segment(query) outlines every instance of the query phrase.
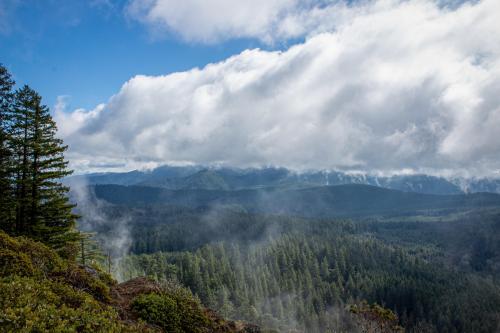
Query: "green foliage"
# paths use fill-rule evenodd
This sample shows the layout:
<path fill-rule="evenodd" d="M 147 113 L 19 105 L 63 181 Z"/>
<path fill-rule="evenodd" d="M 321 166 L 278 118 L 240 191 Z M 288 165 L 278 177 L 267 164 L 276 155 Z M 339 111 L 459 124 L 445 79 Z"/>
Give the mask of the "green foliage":
<path fill-rule="evenodd" d="M 376 332 L 399 333 L 404 332 L 404 329 L 398 325 L 398 317 L 394 312 L 375 303 L 373 304 L 367 304 L 365 301 L 360 304 L 354 304 L 349 307 L 349 311 L 355 316 L 358 325 L 359 325 L 363 332 Z"/>
<path fill-rule="evenodd" d="M 12 238 L 0 230 L 0 268 L 1 276 L 6 276 L 13 274 L 28 276 L 37 276 L 44 277 L 50 274 L 64 271 L 67 265 L 57 254 L 41 243 L 35 242 L 23 237 Z"/>
<path fill-rule="evenodd" d="M 35 271 L 30 259 L 26 254 L 22 253 L 15 252 L 11 250 L 7 249 L 2 249 L 0 252 L 0 274 L 3 276 L 14 274 L 24 276 L 32 276 Z"/>
<path fill-rule="evenodd" d="M 12 152 L 9 146 L 9 126 L 10 122 L 13 98 L 13 94 L 12 90 L 14 83 L 10 74 L 5 67 L 0 64 L 0 194 L 0 229 L 12 231 L 15 209 L 12 176 L 12 169 L 13 159 Z"/>
<path fill-rule="evenodd" d="M 157 325 L 170 332 L 182 332 L 184 331 L 181 325 L 181 320 L 176 301 L 172 298 L 166 295 L 150 294 L 148 295 L 142 295 L 136 298 L 132 304 L 132 308 L 137 314 L 141 318 L 149 322 Z"/>
<path fill-rule="evenodd" d="M 63 275 L 59 275 L 56 279 L 62 280 L 61 279 L 70 284 L 75 288 L 80 290 L 84 290 L 88 293 L 92 295 L 98 300 L 108 302 L 111 300 L 110 293 L 110 289 L 109 280 L 102 280 L 101 276 L 105 275 L 102 273 L 98 273 L 98 271 L 90 268 L 79 266 L 74 266 L 72 265 L 65 271 Z"/>
<path fill-rule="evenodd" d="M 23 237 L 13 238 L 0 231 L 0 276 L 6 277 L 12 275 L 26 276 L 38 278 L 50 278 L 53 280 L 68 284 L 79 290 L 84 290 L 100 301 L 110 301 L 110 286 L 116 284 L 109 275 L 97 269 L 82 266 L 78 266 L 71 262 L 67 262 L 62 259 L 51 249 L 41 243 L 32 241 Z"/>
<path fill-rule="evenodd" d="M 94 300 L 90 295 L 72 288 L 66 284 L 49 280 L 42 281 L 28 277 L 14 276 L 0 280 L 0 325 L 3 331 L 20 332 L 121 332 L 123 325 L 119 322 L 117 313 L 113 309 Z"/>
<path fill-rule="evenodd" d="M 0 331 L 4 332 L 147 332 L 151 331 L 141 323 L 127 324 L 121 322 L 117 311 L 109 305 L 110 297 L 110 288 L 116 283 L 108 275 L 97 270 L 77 266 L 72 262 L 60 258 L 57 253 L 43 244 L 23 237 L 12 238 L 0 230 L 0 310 Z"/>
<path fill-rule="evenodd" d="M 140 318 L 148 322 L 159 326 L 167 332 L 177 333 L 188 332 L 197 333 L 207 331 L 213 324 L 208 317 L 197 300 L 185 292 L 169 290 L 171 291 L 160 294 L 153 294 L 141 295 L 135 299 L 132 304 L 132 308 Z"/>
<path fill-rule="evenodd" d="M 100 247 L 98 242 L 95 238 L 95 233 L 88 233 L 80 232 L 80 238 L 78 242 L 78 253 L 76 258 L 79 263 L 84 266 L 87 265 L 93 266 L 97 266 L 101 265 L 105 261 L 105 257 Z"/>

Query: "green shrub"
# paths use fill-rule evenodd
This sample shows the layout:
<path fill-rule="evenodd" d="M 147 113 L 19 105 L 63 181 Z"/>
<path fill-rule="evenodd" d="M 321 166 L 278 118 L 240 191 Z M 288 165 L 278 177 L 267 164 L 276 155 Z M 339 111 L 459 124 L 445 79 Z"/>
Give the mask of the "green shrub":
<path fill-rule="evenodd" d="M 166 295 L 152 294 L 147 295 L 140 295 L 133 302 L 132 307 L 139 317 L 149 322 L 159 326 L 166 330 L 168 332 L 183 332 L 181 326 L 181 319 L 178 312 L 176 301 Z"/>
<path fill-rule="evenodd" d="M 77 289 L 87 292 L 94 296 L 98 300 L 108 302 L 110 301 L 110 286 L 115 283 L 108 274 L 103 273 L 97 269 L 84 268 L 65 260 L 61 259 L 57 253 L 43 244 L 23 237 L 13 238 L 0 231 L 0 277 L 7 277 L 11 275 L 26 276 L 45 278 L 49 277 L 62 283 L 66 283 L 71 285 Z"/>
<path fill-rule="evenodd" d="M 0 277 L 8 276 L 12 274 L 24 276 L 38 276 L 42 277 L 64 270 L 66 266 L 64 261 L 52 250 L 43 244 L 22 237 L 12 238 L 0 230 Z"/>
<path fill-rule="evenodd" d="M 194 333 L 203 332 L 207 330 L 211 324 L 209 319 L 206 315 L 198 302 L 194 298 L 188 297 L 184 294 L 179 293 L 175 294 L 166 294 L 168 293 L 158 294 L 153 293 L 151 294 L 141 295 L 134 299 L 132 303 L 132 309 L 139 317 L 149 323 L 159 326 L 167 332 L 178 333 L 184 332 L 189 333 Z"/>
<path fill-rule="evenodd" d="M 2 331 L 13 332 L 121 332 L 125 328 L 120 322 L 115 310 L 94 300 L 91 296 L 83 292 L 75 290 L 69 286 L 62 283 L 48 280 L 39 280 L 29 277 L 14 276 L 0 280 L 0 327 Z"/>
<path fill-rule="evenodd" d="M 0 276 L 2 277 L 11 275 L 30 276 L 34 275 L 35 271 L 30 258 L 26 254 L 18 252 L 15 252 L 9 249 L 0 249 Z"/>
<path fill-rule="evenodd" d="M 57 277 L 57 280 L 66 282 L 77 289 L 82 290 L 94 296 L 98 300 L 108 302 L 111 300 L 110 293 L 110 287 L 107 282 L 112 283 L 107 278 L 101 281 L 101 276 L 107 276 L 96 270 L 90 271 L 86 268 L 74 265 L 70 265 L 64 273 Z"/>

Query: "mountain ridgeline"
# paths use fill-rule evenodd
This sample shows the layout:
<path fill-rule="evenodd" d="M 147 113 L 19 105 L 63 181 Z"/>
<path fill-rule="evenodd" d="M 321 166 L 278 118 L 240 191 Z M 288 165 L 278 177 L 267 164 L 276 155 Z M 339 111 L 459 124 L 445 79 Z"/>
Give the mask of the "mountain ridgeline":
<path fill-rule="evenodd" d="M 120 173 L 97 173 L 70 177 L 65 181 L 69 184 L 85 183 L 91 185 L 102 184 L 133 185 L 164 188 L 172 190 L 189 189 L 224 190 L 253 189 L 269 187 L 292 188 L 297 188 L 353 184 L 362 184 L 409 192 L 432 194 L 457 194 L 481 192 L 500 193 L 500 178 L 464 178 L 458 177 L 446 178 L 421 174 L 411 175 L 378 176 L 364 173 L 349 173 L 328 170 L 295 172 L 284 168 L 275 168 L 271 167 L 258 169 L 254 168 L 246 169 L 217 167 L 209 168 L 198 166 L 163 166 L 147 171 L 135 171 Z"/>

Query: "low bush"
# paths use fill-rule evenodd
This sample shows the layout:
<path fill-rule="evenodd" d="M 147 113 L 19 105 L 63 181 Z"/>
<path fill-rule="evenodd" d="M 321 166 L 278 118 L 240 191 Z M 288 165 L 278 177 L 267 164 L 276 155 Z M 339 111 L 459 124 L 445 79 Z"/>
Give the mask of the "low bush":
<path fill-rule="evenodd" d="M 157 325 L 167 332 L 178 333 L 186 332 L 187 333 L 196 333 L 208 331 L 212 323 L 209 319 L 196 299 L 190 297 L 185 293 L 164 293 L 160 294 L 152 293 L 151 294 L 141 295 L 134 299 L 131 306 L 133 311 L 142 319 L 152 324 Z"/>

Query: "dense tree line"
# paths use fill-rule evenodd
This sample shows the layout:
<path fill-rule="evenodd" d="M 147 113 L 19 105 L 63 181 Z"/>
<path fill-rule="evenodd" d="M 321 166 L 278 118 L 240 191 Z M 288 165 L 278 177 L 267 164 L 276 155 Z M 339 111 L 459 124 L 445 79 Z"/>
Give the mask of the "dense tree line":
<path fill-rule="evenodd" d="M 215 208 L 193 208 L 165 205 L 149 205 L 142 208 L 100 204 L 100 211 L 109 221 L 104 225 L 98 221 L 92 227 L 92 219 L 83 217 L 85 224 L 98 232 L 97 238 L 106 239 L 106 235 L 117 229 L 125 227 L 129 229 L 131 238 L 131 252 L 139 254 L 161 251 L 175 251 L 194 250 L 208 243 L 228 240 L 242 244 L 254 242 L 273 234 L 280 234 L 289 230 L 306 233 L 320 229 L 327 224 L 331 229 L 341 224 L 346 228 L 358 234 L 369 234 L 387 243 L 408 248 L 421 248 L 420 257 L 466 272 L 475 272 L 499 281 L 500 275 L 500 210 L 474 210 L 466 213 L 429 216 L 418 215 L 383 218 L 379 217 L 360 220 L 356 220 L 306 219 L 297 217 L 249 214 L 239 207 L 229 206 Z M 113 225 L 113 221 L 128 220 L 127 226 Z"/>
<path fill-rule="evenodd" d="M 424 246 L 429 250 L 427 255 L 432 257 L 443 265 L 450 266 L 465 272 L 473 272 L 500 282 L 500 209 L 478 210 L 456 215 L 430 217 L 415 216 L 402 219 L 384 219 L 372 220 L 357 224 L 360 232 L 369 233 L 386 242 L 397 244 L 407 247 Z"/>
<path fill-rule="evenodd" d="M 60 251 L 79 238 L 74 228 L 77 216 L 72 213 L 73 205 L 69 202 L 67 194 L 69 189 L 59 181 L 70 173 L 63 155 L 67 148 L 56 136 L 57 128 L 48 108 L 42 104 L 41 95 L 26 85 L 14 91 L 14 81 L 6 68 L 0 65 L 0 190 L 1 194 L 0 205 L 0 228 L 12 235 L 23 235 L 45 243 Z"/>
<path fill-rule="evenodd" d="M 175 278 L 192 289 L 207 306 L 217 309 L 225 316 L 249 320 L 265 326 L 282 330 L 296 328 L 309 332 L 321 332 L 345 329 L 349 323 L 345 311 L 346 305 L 365 300 L 381 304 L 395 311 L 399 316 L 401 324 L 412 332 L 495 332 L 500 322 L 500 289 L 492 279 L 473 274 L 466 274 L 439 264 L 434 250 L 425 246 L 403 246 L 376 239 L 366 224 L 346 221 L 312 220 L 274 216 L 254 216 L 239 212 L 201 214 L 197 219 L 193 211 L 179 209 L 180 222 L 173 219 L 158 225 L 149 220 L 149 226 L 138 227 L 136 250 L 142 249 L 140 244 L 152 243 L 146 249 L 153 252 L 164 246 L 164 252 L 129 256 L 120 262 L 125 278 L 146 274 L 158 278 Z M 165 251 L 169 248 L 163 237 L 171 241 L 176 250 Z M 206 236 L 188 237 L 197 225 L 196 234 Z M 181 233 L 183 224 L 187 233 Z"/>

